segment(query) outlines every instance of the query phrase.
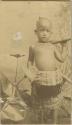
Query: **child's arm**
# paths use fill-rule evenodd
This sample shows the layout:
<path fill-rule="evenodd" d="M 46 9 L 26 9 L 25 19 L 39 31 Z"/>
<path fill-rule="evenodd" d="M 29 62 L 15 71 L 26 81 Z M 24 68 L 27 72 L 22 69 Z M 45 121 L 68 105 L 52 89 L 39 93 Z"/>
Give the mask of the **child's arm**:
<path fill-rule="evenodd" d="M 61 43 L 66 43 L 71 40 L 71 38 L 67 38 L 67 39 L 56 41 L 50 41 L 54 44 Z"/>
<path fill-rule="evenodd" d="M 34 60 L 34 51 L 32 45 L 29 49 L 29 55 L 28 59 L 27 66 L 29 69 L 33 66 Z"/>
<path fill-rule="evenodd" d="M 61 46 L 61 50 L 58 49 L 60 48 L 55 47 L 55 56 L 57 59 L 59 61 L 63 63 L 65 60 L 67 56 L 67 51 L 68 47 L 67 49 L 67 43 L 61 43 L 60 46 Z"/>
<path fill-rule="evenodd" d="M 27 65 L 27 70 L 26 74 L 30 81 L 31 80 L 32 81 L 34 77 L 33 69 L 34 59 L 34 53 L 32 45 L 29 49 L 29 55 Z"/>

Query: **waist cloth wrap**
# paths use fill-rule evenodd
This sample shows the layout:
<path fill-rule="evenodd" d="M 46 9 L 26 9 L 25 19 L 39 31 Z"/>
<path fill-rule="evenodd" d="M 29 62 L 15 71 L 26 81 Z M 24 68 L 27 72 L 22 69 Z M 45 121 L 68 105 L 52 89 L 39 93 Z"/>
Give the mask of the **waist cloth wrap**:
<path fill-rule="evenodd" d="M 63 97 L 61 93 L 63 83 L 63 79 L 62 78 L 59 70 L 55 70 L 57 71 L 38 71 L 38 72 L 35 79 L 32 83 L 31 86 L 32 84 L 32 89 L 31 93 L 33 98 L 33 104 L 34 106 L 39 105 L 45 104 L 43 105 L 47 106 L 46 105 L 48 106 L 51 105 L 55 103 L 58 103 L 61 99 L 62 101 L 62 97 Z"/>
<path fill-rule="evenodd" d="M 42 85 L 32 84 L 32 94 L 31 92 L 32 96 L 32 99 L 33 97 L 32 102 L 34 108 L 38 107 L 36 108 L 45 107 L 49 107 L 50 108 L 55 107 L 56 104 L 56 108 L 58 104 L 59 105 L 63 99 L 63 94 L 61 92 L 62 84 L 60 84 L 53 86 L 47 86 L 43 85 L 45 86 Z"/>
<path fill-rule="evenodd" d="M 43 85 L 49 85 L 47 86 L 52 85 L 54 85 L 52 86 L 62 83 L 63 79 L 61 75 L 61 71 L 58 69 L 56 70 L 51 71 L 53 70 L 50 71 L 40 71 L 38 70 L 36 74 L 36 76 L 34 80 L 35 81 L 40 84 Z"/>

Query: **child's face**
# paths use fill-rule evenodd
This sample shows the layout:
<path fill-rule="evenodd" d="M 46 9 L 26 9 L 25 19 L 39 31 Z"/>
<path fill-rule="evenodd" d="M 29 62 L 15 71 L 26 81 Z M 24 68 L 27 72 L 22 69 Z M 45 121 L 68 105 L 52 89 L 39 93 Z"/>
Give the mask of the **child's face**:
<path fill-rule="evenodd" d="M 38 28 L 36 33 L 38 38 L 40 42 L 46 43 L 50 41 L 49 40 L 51 33 L 49 29 L 45 27 L 40 27 L 39 30 Z"/>

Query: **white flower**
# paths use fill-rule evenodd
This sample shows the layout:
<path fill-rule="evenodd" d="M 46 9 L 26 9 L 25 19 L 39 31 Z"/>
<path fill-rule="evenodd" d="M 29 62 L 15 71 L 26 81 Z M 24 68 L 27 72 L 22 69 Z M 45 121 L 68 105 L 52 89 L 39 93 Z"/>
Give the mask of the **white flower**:
<path fill-rule="evenodd" d="M 22 40 L 22 36 L 21 32 L 16 32 L 16 34 L 14 34 L 13 39 L 13 40 L 18 41 Z"/>

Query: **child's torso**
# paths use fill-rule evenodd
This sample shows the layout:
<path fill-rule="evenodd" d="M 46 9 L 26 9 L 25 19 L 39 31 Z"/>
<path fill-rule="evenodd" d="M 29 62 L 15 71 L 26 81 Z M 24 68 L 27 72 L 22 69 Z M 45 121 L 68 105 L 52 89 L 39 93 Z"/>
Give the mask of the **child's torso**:
<path fill-rule="evenodd" d="M 43 43 L 45 44 L 41 43 L 43 44 L 40 43 L 39 44 L 35 46 L 34 50 L 35 64 L 37 69 L 43 71 L 52 70 L 56 70 L 57 69 L 56 64 L 54 53 L 54 46 L 52 44 L 48 43 Z"/>

